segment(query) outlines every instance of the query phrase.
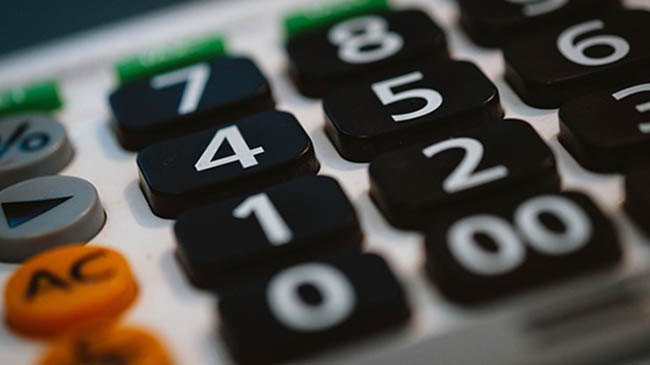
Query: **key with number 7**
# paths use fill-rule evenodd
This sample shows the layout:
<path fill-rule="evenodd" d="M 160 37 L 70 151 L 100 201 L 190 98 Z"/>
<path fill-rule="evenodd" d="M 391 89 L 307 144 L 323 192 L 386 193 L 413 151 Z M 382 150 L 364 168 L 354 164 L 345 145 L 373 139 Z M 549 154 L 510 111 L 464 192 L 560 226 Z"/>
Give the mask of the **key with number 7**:
<path fill-rule="evenodd" d="M 110 97 L 110 102 L 114 116 L 114 129 L 122 147 L 131 150 L 138 150 L 156 141 L 185 134 L 272 108 L 274 104 L 269 84 L 255 64 L 249 59 L 241 57 L 233 57 L 198 63 L 155 76 L 148 79 L 127 84 L 114 92 Z"/>
<path fill-rule="evenodd" d="M 172 218 L 184 211 L 204 204 L 263 189 L 299 176 L 317 173 L 320 167 L 310 139 L 293 115 L 285 112 L 268 111 L 215 128 L 160 142 L 147 147 L 138 154 L 137 162 L 140 172 L 140 185 L 154 213 L 161 217 Z"/>

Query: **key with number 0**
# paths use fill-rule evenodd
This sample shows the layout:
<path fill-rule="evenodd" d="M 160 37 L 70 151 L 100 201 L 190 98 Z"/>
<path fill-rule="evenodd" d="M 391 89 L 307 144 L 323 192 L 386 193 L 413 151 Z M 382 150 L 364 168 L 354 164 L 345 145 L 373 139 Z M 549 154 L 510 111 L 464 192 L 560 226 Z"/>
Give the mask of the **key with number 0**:
<path fill-rule="evenodd" d="M 250 59 L 241 57 L 232 57 L 197 63 L 195 64 L 124 85 L 114 92 L 109 98 L 114 116 L 114 129 L 122 147 L 131 150 L 138 150 L 157 141 L 193 132 L 272 108 L 274 104 L 269 84 L 258 68 Z"/>

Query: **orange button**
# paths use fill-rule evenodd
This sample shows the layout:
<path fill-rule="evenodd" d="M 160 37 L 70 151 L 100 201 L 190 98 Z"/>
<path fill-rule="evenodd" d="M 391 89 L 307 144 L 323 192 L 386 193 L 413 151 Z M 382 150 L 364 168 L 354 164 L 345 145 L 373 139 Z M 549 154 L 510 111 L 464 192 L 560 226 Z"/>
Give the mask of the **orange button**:
<path fill-rule="evenodd" d="M 172 364 L 164 348 L 154 336 L 143 330 L 130 327 L 116 327 L 95 324 L 81 328 L 53 344 L 39 362 L 43 365 L 107 364 L 138 365 L 159 365 Z"/>
<path fill-rule="evenodd" d="M 30 336 L 48 336 L 56 334 L 93 318 L 115 316 L 128 307 L 133 301 L 137 292 L 137 285 L 126 260 L 117 251 L 103 247 L 74 245 L 59 248 L 42 253 L 26 261 L 12 276 L 6 286 L 4 296 L 7 321 L 11 327 L 22 334 Z"/>

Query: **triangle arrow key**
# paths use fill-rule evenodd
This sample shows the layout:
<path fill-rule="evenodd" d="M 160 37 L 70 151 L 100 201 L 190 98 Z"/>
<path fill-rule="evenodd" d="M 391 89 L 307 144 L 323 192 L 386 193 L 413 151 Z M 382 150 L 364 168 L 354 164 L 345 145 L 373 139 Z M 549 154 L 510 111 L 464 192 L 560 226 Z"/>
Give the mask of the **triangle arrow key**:
<path fill-rule="evenodd" d="M 1 205 L 10 228 L 15 228 L 43 214 L 70 199 L 72 196 L 65 197 L 32 201 L 14 202 L 2 203 Z"/>

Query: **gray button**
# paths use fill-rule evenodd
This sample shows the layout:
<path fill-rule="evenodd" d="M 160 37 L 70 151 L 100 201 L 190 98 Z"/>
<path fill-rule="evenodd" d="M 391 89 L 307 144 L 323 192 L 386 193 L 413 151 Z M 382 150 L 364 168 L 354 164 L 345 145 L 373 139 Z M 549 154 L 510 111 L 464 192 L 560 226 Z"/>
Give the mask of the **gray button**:
<path fill-rule="evenodd" d="M 70 162 L 74 153 L 63 126 L 55 120 L 47 117 L 37 116 L 27 116 L 18 118 L 0 121 L 0 189 L 33 177 L 54 174 L 61 170 Z"/>
<path fill-rule="evenodd" d="M 18 262 L 43 251 L 67 244 L 86 243 L 100 231 L 104 224 L 106 217 L 96 190 L 92 184 L 80 178 L 64 176 L 46 176 L 27 180 L 0 191 L 0 261 L 11 262 Z"/>

